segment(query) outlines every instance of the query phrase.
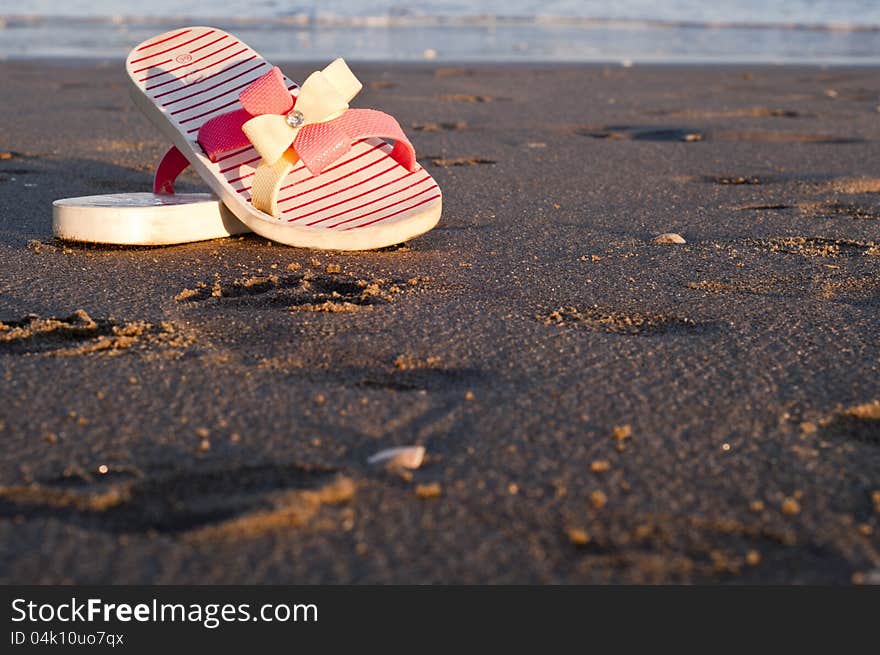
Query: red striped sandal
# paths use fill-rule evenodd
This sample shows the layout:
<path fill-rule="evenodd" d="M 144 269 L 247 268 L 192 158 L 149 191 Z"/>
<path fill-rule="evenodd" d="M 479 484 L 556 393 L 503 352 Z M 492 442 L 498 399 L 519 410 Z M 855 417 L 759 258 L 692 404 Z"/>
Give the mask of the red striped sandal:
<path fill-rule="evenodd" d="M 442 205 L 441 191 L 431 176 L 416 162 L 414 149 L 394 118 L 373 109 L 350 109 L 348 104 L 363 87 L 341 58 L 310 76 L 300 88 L 248 46 L 221 30 L 205 27 L 190 27 L 156 36 L 135 47 L 126 61 L 133 99 L 184 157 L 179 166 L 191 165 L 230 210 L 246 227 L 263 236 L 286 245 L 337 250 L 373 249 L 398 244 L 431 230 L 439 221 Z"/>

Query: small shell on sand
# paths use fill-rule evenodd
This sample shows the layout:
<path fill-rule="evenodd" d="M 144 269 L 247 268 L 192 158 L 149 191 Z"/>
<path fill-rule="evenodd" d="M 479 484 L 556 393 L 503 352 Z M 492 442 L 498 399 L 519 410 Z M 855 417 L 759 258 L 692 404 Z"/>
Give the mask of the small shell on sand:
<path fill-rule="evenodd" d="M 397 447 L 383 450 L 373 455 L 367 460 L 369 464 L 384 464 L 390 467 L 399 467 L 409 469 L 418 469 L 422 464 L 424 460 L 425 450 L 424 446 L 406 446 L 404 447 Z"/>
<path fill-rule="evenodd" d="M 685 244 L 686 240 L 679 234 L 675 233 L 664 233 L 654 238 L 654 243 L 663 244 Z"/>

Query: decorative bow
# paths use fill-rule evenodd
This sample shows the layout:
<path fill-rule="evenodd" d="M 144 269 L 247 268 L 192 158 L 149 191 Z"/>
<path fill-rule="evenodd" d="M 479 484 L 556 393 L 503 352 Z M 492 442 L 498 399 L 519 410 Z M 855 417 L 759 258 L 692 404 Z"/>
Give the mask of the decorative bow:
<path fill-rule="evenodd" d="M 416 166 L 414 150 L 396 120 L 380 111 L 365 109 L 350 109 L 348 104 L 363 87 L 342 59 L 337 59 L 322 70 L 312 73 L 301 86 L 296 96 L 292 95 L 279 68 L 275 67 L 241 92 L 239 99 L 243 108 L 210 119 L 199 130 L 198 140 L 211 160 L 215 162 L 221 153 L 250 144 L 258 151 L 265 165 L 271 166 L 277 163 L 288 149 L 292 149 L 315 176 L 350 150 L 355 141 L 372 137 L 389 138 L 396 142 L 390 155 L 411 172 Z"/>
<path fill-rule="evenodd" d="M 315 133 L 320 132 L 324 140 L 330 138 L 335 148 L 344 147 L 346 151 L 350 146 L 348 135 L 338 126 L 326 124 L 333 119 L 339 117 L 349 108 L 348 104 L 361 89 L 362 85 L 342 59 L 337 59 L 322 70 L 312 73 L 301 86 L 295 100 L 286 87 L 283 76 L 277 67 L 248 87 L 240 96 L 241 105 L 254 117 L 243 124 L 242 130 L 266 163 L 272 166 L 290 146 L 304 159 L 309 159 L 308 154 L 304 157 L 300 150 L 309 150 L 308 144 L 315 141 Z"/>

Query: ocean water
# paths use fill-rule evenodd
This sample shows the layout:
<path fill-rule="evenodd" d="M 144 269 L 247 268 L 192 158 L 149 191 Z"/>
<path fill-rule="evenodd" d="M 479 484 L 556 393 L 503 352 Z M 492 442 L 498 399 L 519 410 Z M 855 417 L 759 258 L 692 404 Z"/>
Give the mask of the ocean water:
<path fill-rule="evenodd" d="M 242 1 L 146 0 L 137 4 L 127 0 L 0 0 L 0 58 L 57 57 L 122 58 L 132 46 L 151 35 L 187 24 L 208 24 L 233 31 L 272 59 L 325 60 L 339 55 L 354 60 L 527 61 L 735 62 L 880 64 L 880 0 L 738 0 L 729 4 L 695 0 L 546 0 L 432 0 L 428 2 L 405 2 L 398 0 L 262 0 Z"/>

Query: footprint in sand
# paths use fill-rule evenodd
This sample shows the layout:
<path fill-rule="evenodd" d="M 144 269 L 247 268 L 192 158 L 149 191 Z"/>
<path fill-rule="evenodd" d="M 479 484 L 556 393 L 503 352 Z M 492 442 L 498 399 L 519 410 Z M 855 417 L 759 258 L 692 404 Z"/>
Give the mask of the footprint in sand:
<path fill-rule="evenodd" d="M 392 302 L 400 295 L 411 292 L 426 282 L 428 278 L 415 277 L 408 280 L 362 279 L 336 273 L 328 274 L 306 271 L 301 273 L 275 274 L 242 277 L 225 282 L 218 277 L 211 283 L 202 282 L 194 289 L 184 289 L 174 297 L 177 302 L 235 302 L 251 308 L 258 307 L 268 308 L 283 307 L 293 311 L 340 313 L 353 312 Z M 328 265 L 327 270 L 338 271 L 338 266 Z"/>
<path fill-rule="evenodd" d="M 694 127 L 686 127 L 676 126 L 672 127 L 656 126 L 614 125 L 596 128 L 587 127 L 576 130 L 575 134 L 600 139 L 668 142 L 698 142 L 709 141 L 732 142 L 783 143 L 847 144 L 863 143 L 865 139 L 824 134 L 784 131 L 760 130 L 705 130 Z"/>
<path fill-rule="evenodd" d="M 306 524 L 322 506 L 346 502 L 354 496 L 355 486 L 349 478 L 336 476 L 334 470 L 292 465 L 268 464 L 202 472 L 195 471 L 167 474 L 142 474 L 135 478 L 121 481 L 72 484 L 67 480 L 22 486 L 0 486 L 0 516 L 50 517 L 90 529 L 118 533 L 183 533 L 190 538 L 234 536 L 261 531 L 283 526 L 288 528 Z"/>
<path fill-rule="evenodd" d="M 880 204 L 874 205 L 850 201 L 835 200 L 828 201 L 774 202 L 743 205 L 733 208 L 738 211 L 783 211 L 797 209 L 804 218 L 846 218 L 854 220 L 875 220 L 880 218 Z M 844 178 L 837 180 L 815 182 L 803 180 L 794 180 L 804 186 L 807 192 L 812 194 L 829 193 L 856 195 L 880 193 L 880 180 L 872 178 Z M 779 180 L 778 178 L 754 175 L 717 175 L 719 176 L 687 177 L 679 179 L 685 182 L 700 179 L 704 182 L 725 186 L 759 185 Z"/>
<path fill-rule="evenodd" d="M 699 129 L 682 127 L 642 126 L 619 125 L 596 128 L 587 127 L 576 130 L 576 134 L 598 139 L 666 142 L 696 142 L 704 140 L 704 135 Z"/>
<path fill-rule="evenodd" d="M 880 399 L 874 401 L 844 408 L 821 420 L 820 425 L 824 436 L 839 439 L 852 440 L 880 447 Z"/>
<path fill-rule="evenodd" d="M 867 256 L 880 256 L 880 248 L 872 241 L 863 242 L 859 241 L 818 237 L 777 237 L 764 239 L 746 239 L 744 243 L 761 251 L 786 254 L 795 254 L 810 258 L 827 258 Z"/>
<path fill-rule="evenodd" d="M 18 320 L 0 322 L 0 354 L 43 354 L 57 356 L 73 356 L 100 353 L 108 355 L 117 355 L 130 350 L 141 350 L 158 347 L 176 351 L 189 345 L 189 340 L 177 332 L 175 325 L 169 322 L 161 322 L 157 325 L 142 321 L 121 322 L 109 319 L 93 319 L 81 308 L 66 318 L 44 317 L 32 314 Z"/>
<path fill-rule="evenodd" d="M 696 176 L 679 176 L 672 178 L 679 182 L 700 182 L 724 186 L 763 185 L 785 182 L 790 182 L 797 185 L 799 194 L 819 195 L 832 193 L 847 195 L 880 194 L 880 178 L 860 177 L 846 177 L 836 178 L 820 175 L 796 177 L 792 175 L 768 174 L 764 173 L 750 174 L 732 174 L 723 174 Z"/>
<path fill-rule="evenodd" d="M 828 180 L 814 181 L 807 180 L 803 181 L 805 191 L 816 194 L 833 193 L 853 195 L 870 194 L 876 194 L 880 193 L 880 178 L 866 177 L 841 177 Z"/>
<path fill-rule="evenodd" d="M 839 202 L 834 201 L 823 203 L 800 203 L 799 208 L 802 213 L 810 217 L 823 218 L 845 218 L 855 220 L 877 220 L 880 216 L 880 207 L 874 207 L 848 202 Z"/>
<path fill-rule="evenodd" d="M 775 274 L 716 280 L 702 280 L 688 283 L 684 286 L 690 289 L 717 294 L 738 294 L 781 297 L 835 301 L 859 307 L 876 305 L 880 299 L 880 281 L 874 276 L 863 276 L 854 278 L 842 275 L 833 270 L 829 270 L 820 273 L 796 275 L 783 275 Z"/>

